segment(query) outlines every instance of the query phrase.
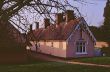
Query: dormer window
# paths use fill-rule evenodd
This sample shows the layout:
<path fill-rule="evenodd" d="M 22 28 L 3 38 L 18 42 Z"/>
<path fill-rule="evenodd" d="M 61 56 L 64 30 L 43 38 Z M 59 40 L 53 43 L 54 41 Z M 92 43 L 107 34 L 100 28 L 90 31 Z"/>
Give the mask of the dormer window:
<path fill-rule="evenodd" d="M 76 43 L 76 54 L 87 54 L 86 49 L 86 41 L 82 40 L 78 40 Z"/>

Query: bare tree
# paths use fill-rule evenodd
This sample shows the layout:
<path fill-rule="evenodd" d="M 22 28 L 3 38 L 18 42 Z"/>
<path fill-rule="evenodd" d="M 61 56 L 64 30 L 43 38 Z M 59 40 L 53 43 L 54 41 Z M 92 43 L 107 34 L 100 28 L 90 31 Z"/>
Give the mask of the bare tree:
<path fill-rule="evenodd" d="M 10 34 L 14 34 L 12 32 L 14 32 L 12 28 L 11 28 L 7 30 L 7 28 L 4 27 L 8 26 L 10 26 L 6 24 L 11 24 L 15 27 L 20 31 L 26 33 L 30 30 L 29 29 L 30 24 L 34 24 L 34 22 L 39 21 L 44 18 L 50 18 L 51 22 L 54 23 L 55 21 L 54 15 L 57 13 L 61 12 L 65 12 L 68 9 L 74 10 L 76 12 L 77 16 L 80 16 L 81 15 L 78 9 L 71 4 L 70 1 L 72 2 L 76 1 L 80 3 L 85 3 L 83 4 L 88 3 L 83 0 L 0 0 L 0 28 L 2 28 L 2 30 L 6 30 L 8 31 L 6 32 L 11 32 Z M 16 34 L 18 32 L 17 30 Z M 20 36 L 19 34 L 18 36 Z M 18 38 L 17 36 L 16 38 Z"/>
<path fill-rule="evenodd" d="M 29 12 L 34 14 L 36 17 L 36 19 L 41 19 L 38 17 L 43 17 L 50 18 L 52 22 L 54 22 L 54 18 L 51 18 L 54 16 L 51 16 L 58 12 L 64 12 L 67 8 L 72 9 L 78 9 L 72 5 L 67 1 L 69 0 L 0 0 L 0 20 L 8 21 L 10 21 L 8 20 L 13 21 L 13 17 L 15 19 L 16 17 L 20 17 L 20 20 L 19 21 L 21 22 L 22 26 L 19 26 L 19 28 L 23 26 L 25 27 L 29 25 L 22 24 L 23 20 L 22 22 L 23 18 L 25 20 L 26 18 L 27 17 L 22 15 L 26 15 L 26 13 L 29 14 Z M 72 0 L 74 1 L 78 1 L 78 2 L 80 1 L 81 3 L 85 3 L 84 0 Z"/>

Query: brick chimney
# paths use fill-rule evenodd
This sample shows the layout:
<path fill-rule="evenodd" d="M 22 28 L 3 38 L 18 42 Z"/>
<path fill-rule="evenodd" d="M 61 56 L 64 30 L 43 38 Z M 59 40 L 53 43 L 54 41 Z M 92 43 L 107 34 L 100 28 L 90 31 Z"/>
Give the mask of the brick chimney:
<path fill-rule="evenodd" d="M 30 31 L 32 31 L 32 23 L 30 26 Z"/>
<path fill-rule="evenodd" d="M 61 24 L 59 23 L 63 22 L 63 13 L 59 13 L 57 14 L 56 15 L 56 24 Z"/>
<path fill-rule="evenodd" d="M 70 22 L 68 21 L 75 19 L 74 11 L 72 10 L 67 10 L 66 13 L 66 22 Z"/>
<path fill-rule="evenodd" d="M 50 19 L 46 18 L 45 17 L 44 22 L 45 25 L 44 25 L 46 29 L 49 25 L 50 27 Z"/>
<path fill-rule="evenodd" d="M 35 22 L 36 24 L 36 29 L 39 29 L 39 22 Z"/>

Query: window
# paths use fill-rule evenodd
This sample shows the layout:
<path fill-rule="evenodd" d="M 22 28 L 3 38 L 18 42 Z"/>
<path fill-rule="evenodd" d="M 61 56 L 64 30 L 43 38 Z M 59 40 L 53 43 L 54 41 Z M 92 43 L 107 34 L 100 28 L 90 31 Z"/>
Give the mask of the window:
<path fill-rule="evenodd" d="M 86 42 L 81 40 L 80 42 L 80 40 L 76 42 L 76 53 L 79 54 L 86 54 Z"/>

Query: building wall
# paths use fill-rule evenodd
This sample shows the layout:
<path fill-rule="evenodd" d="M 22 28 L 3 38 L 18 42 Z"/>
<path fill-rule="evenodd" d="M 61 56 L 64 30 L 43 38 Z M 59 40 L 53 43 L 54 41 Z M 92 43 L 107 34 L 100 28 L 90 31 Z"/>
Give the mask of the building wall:
<path fill-rule="evenodd" d="M 50 40 L 48 41 L 40 41 L 38 47 L 37 51 L 42 53 L 51 55 L 61 57 L 66 57 L 66 47 L 67 49 L 66 45 L 66 41 L 54 40 Z"/>
<path fill-rule="evenodd" d="M 97 41 L 95 47 L 96 48 L 100 48 L 109 47 L 109 44 L 107 42 Z"/>
<path fill-rule="evenodd" d="M 90 37 L 85 30 L 85 33 L 83 30 L 82 34 L 82 38 L 86 41 L 86 48 L 87 54 L 77 54 L 76 51 L 76 40 L 77 42 L 80 37 L 80 33 L 79 30 L 77 30 L 72 34 L 71 35 L 68 39 L 67 42 L 68 42 L 67 45 L 68 49 L 67 47 L 67 57 L 71 57 L 69 58 L 73 57 L 77 58 L 78 57 L 90 57 L 94 56 L 94 43 Z"/>

